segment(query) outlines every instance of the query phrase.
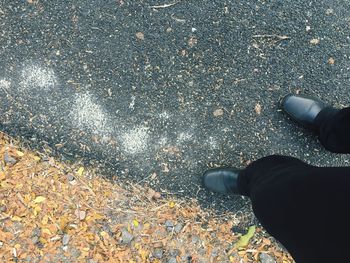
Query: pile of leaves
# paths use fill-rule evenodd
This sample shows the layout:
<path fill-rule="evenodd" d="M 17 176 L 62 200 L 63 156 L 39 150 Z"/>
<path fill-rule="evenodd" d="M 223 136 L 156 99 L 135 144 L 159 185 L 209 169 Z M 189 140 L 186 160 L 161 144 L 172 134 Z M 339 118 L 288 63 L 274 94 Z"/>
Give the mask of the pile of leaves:
<path fill-rule="evenodd" d="M 229 214 L 219 218 L 213 217 L 211 213 L 202 210 L 195 201 L 190 202 L 184 200 L 171 198 L 148 188 L 132 184 L 127 185 L 128 190 L 99 176 L 94 172 L 78 165 L 65 164 L 41 153 L 30 151 L 20 148 L 18 143 L 4 134 L 0 133 L 0 262 L 7 262 L 178 262 L 259 262 L 263 256 L 274 259 L 278 262 L 292 262 L 291 257 L 260 229 L 252 225 L 247 233 L 239 234 L 232 232 L 237 221 L 234 215 Z"/>

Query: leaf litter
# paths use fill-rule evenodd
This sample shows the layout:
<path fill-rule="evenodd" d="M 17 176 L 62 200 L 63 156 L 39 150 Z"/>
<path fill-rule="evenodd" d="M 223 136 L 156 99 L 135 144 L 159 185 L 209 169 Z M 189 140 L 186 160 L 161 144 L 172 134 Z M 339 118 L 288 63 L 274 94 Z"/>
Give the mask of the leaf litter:
<path fill-rule="evenodd" d="M 149 188 L 135 184 L 128 190 L 121 187 L 121 183 L 113 183 L 97 175 L 98 171 L 74 164 L 61 163 L 52 157 L 42 158 L 43 154 L 21 148 L 20 143 L 0 132 L 0 262 L 170 262 L 258 262 L 261 254 L 269 255 L 283 263 L 293 262 L 290 256 L 270 237 L 259 227 L 251 226 L 245 236 L 231 231 L 235 228 L 235 216 L 230 214 L 215 218 L 211 212 L 202 210 L 195 200 L 189 201 L 166 196 Z M 5 155 L 12 158 L 17 162 L 4 162 Z"/>

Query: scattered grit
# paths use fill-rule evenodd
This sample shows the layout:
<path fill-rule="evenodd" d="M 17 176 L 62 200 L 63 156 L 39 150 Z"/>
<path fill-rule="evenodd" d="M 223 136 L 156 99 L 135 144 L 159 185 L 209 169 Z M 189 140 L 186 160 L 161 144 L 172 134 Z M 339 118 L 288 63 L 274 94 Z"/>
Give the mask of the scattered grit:
<path fill-rule="evenodd" d="M 159 193 L 149 188 L 124 182 L 122 187 L 96 175 L 98 171 L 71 164 L 63 164 L 48 155 L 49 149 L 43 149 L 43 153 L 30 151 L 18 147 L 18 142 L 0 132 L 0 262 L 172 262 L 280 262 L 287 263 L 293 260 L 261 229 L 257 228 L 252 237 L 244 241 L 238 232 L 237 219 L 232 213 L 218 218 L 209 211 L 204 211 L 193 201 L 177 199 L 164 193 Z"/>

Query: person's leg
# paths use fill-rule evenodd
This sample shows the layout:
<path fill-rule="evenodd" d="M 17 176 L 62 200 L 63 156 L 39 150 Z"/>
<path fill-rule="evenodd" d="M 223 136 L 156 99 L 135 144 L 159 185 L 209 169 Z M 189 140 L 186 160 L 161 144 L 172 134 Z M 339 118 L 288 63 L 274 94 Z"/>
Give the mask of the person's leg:
<path fill-rule="evenodd" d="M 348 225 L 350 221 L 350 214 L 348 210 L 350 198 L 350 168 L 321 168 L 312 166 L 292 157 L 278 156 L 268 156 L 252 163 L 239 175 L 238 184 L 240 192 L 250 197 L 255 215 L 267 231 L 285 246 L 297 262 L 347 262 L 350 231 Z"/>
<path fill-rule="evenodd" d="M 339 153 L 350 153 L 350 108 L 346 108 L 341 110 L 325 109 L 320 112 L 316 118 L 316 123 L 319 128 L 319 139 L 323 146 L 328 150 L 332 152 Z"/>

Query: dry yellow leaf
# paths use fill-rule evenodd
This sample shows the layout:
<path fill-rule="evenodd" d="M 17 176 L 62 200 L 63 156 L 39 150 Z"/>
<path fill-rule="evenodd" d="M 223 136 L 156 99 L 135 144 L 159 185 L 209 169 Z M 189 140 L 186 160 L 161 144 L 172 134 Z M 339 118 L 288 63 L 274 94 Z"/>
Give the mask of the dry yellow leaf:
<path fill-rule="evenodd" d="M 32 201 L 37 204 L 40 203 L 44 202 L 46 199 L 46 197 L 40 196 L 37 197 Z"/>
<path fill-rule="evenodd" d="M 82 176 L 84 171 L 84 167 L 80 167 L 77 172 L 78 175 L 81 176 Z"/>
<path fill-rule="evenodd" d="M 17 222 L 22 221 L 22 218 L 18 217 L 19 216 L 14 216 L 10 219 L 13 221 L 19 221 Z"/>
<path fill-rule="evenodd" d="M 23 157 L 24 155 L 24 153 L 20 151 L 17 150 L 16 153 L 19 157 Z"/>
<path fill-rule="evenodd" d="M 141 249 L 140 248 L 139 253 L 142 259 L 142 262 L 147 262 L 147 257 L 148 259 L 149 252 L 143 249 Z"/>
<path fill-rule="evenodd" d="M 1 181 L 1 187 L 4 188 L 11 188 L 11 183 L 10 185 L 7 181 L 3 181 L 2 183 Z"/>
<path fill-rule="evenodd" d="M 86 237 L 87 239 L 92 241 L 95 240 L 95 234 L 90 232 L 86 234 Z"/>
<path fill-rule="evenodd" d="M 46 225 L 48 223 L 48 219 L 49 219 L 47 215 L 45 215 L 41 221 L 41 224 Z"/>
<path fill-rule="evenodd" d="M 42 231 L 42 233 L 49 235 L 52 235 L 51 231 L 49 229 L 45 228 L 43 228 Z"/>
<path fill-rule="evenodd" d="M 4 172 L 0 172 L 0 180 L 4 180 L 5 178 L 6 177 Z"/>
<path fill-rule="evenodd" d="M 139 226 L 139 222 L 135 219 L 133 220 L 133 224 L 136 228 L 137 227 Z"/>
<path fill-rule="evenodd" d="M 63 230 L 65 229 L 69 221 L 68 217 L 66 216 L 62 216 L 61 218 L 60 216 L 59 223 L 60 229 Z"/>
<path fill-rule="evenodd" d="M 34 160 L 36 161 L 40 161 L 42 159 L 40 157 L 36 156 L 34 156 Z"/>

